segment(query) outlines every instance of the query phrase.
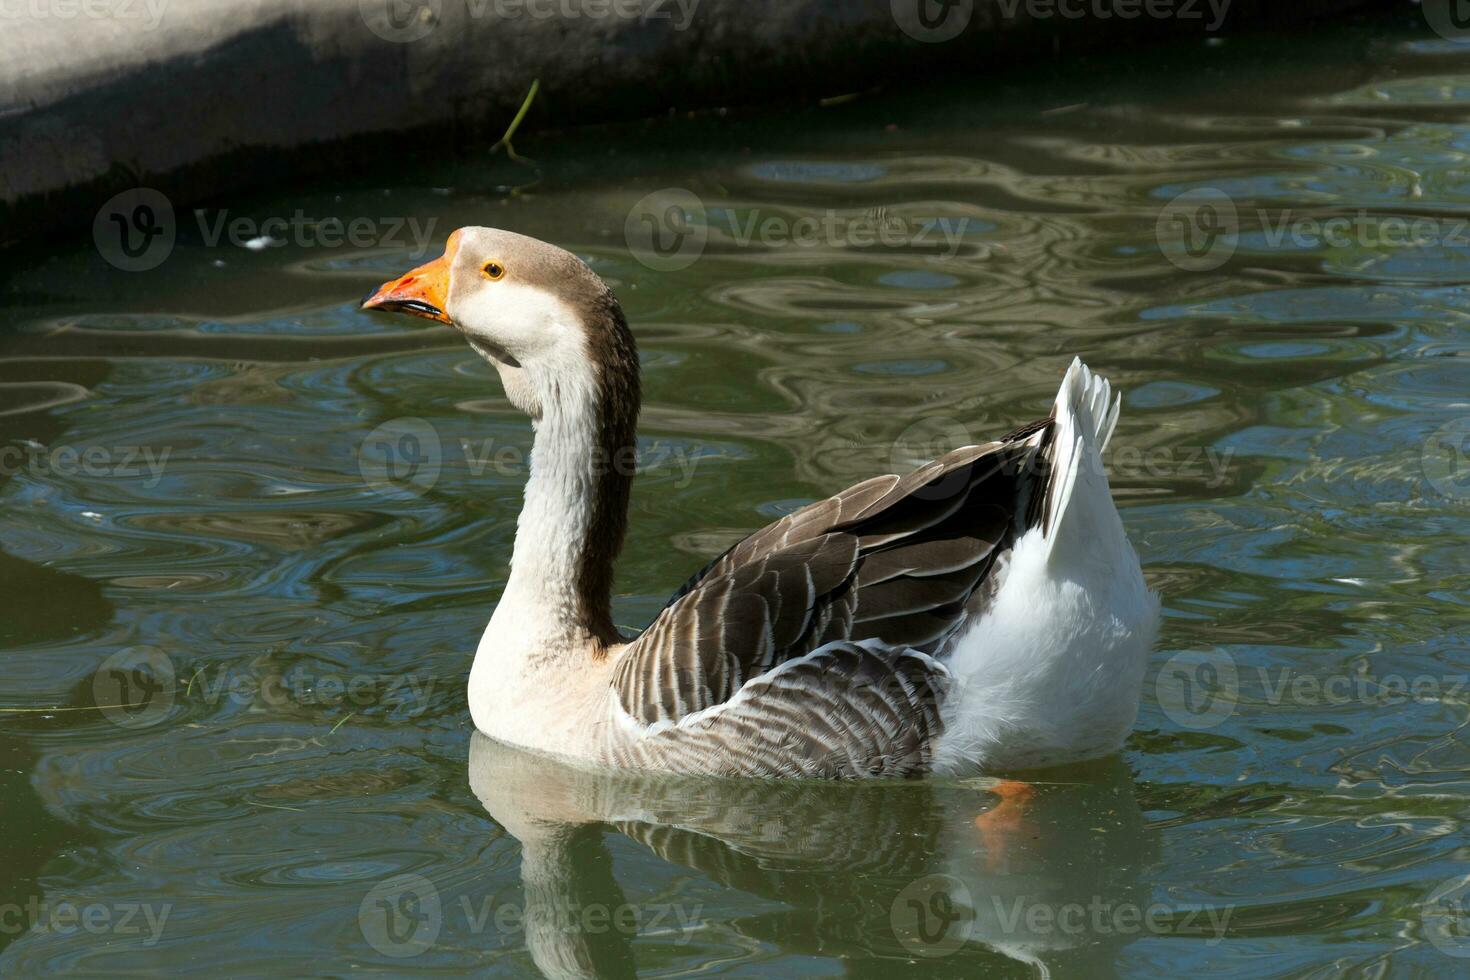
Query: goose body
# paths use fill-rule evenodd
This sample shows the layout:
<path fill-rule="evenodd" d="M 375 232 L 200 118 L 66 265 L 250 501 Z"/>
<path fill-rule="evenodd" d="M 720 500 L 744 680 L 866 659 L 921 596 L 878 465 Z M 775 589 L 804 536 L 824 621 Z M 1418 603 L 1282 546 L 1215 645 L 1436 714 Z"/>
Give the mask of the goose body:
<path fill-rule="evenodd" d="M 494 229 L 465 228 L 451 236 L 444 257 L 385 285 L 363 304 L 450 323 L 498 369 L 510 400 L 532 416 L 536 437 L 508 584 L 479 644 L 468 686 L 475 727 L 496 740 L 577 760 L 634 769 L 737 776 L 902 777 L 1042 767 L 1116 752 L 1132 727 L 1159 612 L 1113 504 L 1101 457 L 1118 418 L 1110 386 L 1077 360 L 1068 368 L 1050 415 L 987 445 L 963 447 L 906 475 L 879 476 L 801 509 L 746 538 L 688 580 L 641 635 L 628 641 L 611 625 L 611 567 L 624 534 L 639 397 L 637 348 L 607 285 L 575 256 L 545 243 Z"/>

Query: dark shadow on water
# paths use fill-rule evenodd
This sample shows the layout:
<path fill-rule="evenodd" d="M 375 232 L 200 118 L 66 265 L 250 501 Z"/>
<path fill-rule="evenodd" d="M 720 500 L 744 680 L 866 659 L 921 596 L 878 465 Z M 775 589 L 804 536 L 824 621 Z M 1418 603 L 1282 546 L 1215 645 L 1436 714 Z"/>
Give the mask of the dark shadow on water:
<path fill-rule="evenodd" d="M 13 737 L 8 730 L 32 727 L 24 722 L 34 715 L 18 715 L 20 724 L 6 724 L 10 719 L 0 713 L 0 800 L 4 831 L 0 836 L 0 952 L 32 925 L 44 896 L 39 877 L 55 855 L 90 842 L 88 837 L 46 810 L 30 783 L 38 756 L 29 739 Z M 0 595 L 12 597 L 45 595 L 58 605 L 10 601 L 0 624 L 0 653 L 17 642 L 57 641 L 101 626 L 111 620 L 113 609 L 97 584 L 85 578 L 51 570 L 0 552 Z M 55 615 L 57 607 L 66 609 L 65 617 Z"/>

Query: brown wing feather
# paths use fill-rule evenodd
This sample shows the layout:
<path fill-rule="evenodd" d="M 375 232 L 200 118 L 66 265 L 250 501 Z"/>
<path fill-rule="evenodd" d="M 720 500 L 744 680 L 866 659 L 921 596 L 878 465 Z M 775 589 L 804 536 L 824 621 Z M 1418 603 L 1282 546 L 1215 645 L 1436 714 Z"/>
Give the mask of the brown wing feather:
<path fill-rule="evenodd" d="M 741 541 L 684 585 L 646 631 L 622 652 L 612 681 L 620 702 L 632 719 L 651 725 L 725 703 L 745 684 L 779 665 L 836 641 L 878 640 L 888 646 L 942 656 L 951 637 L 971 613 L 997 560 L 1037 518 L 1033 501 L 1046 480 L 1040 450 L 1051 430 L 1039 422 L 1004 441 L 960 449 L 905 476 L 881 476 L 798 510 Z"/>

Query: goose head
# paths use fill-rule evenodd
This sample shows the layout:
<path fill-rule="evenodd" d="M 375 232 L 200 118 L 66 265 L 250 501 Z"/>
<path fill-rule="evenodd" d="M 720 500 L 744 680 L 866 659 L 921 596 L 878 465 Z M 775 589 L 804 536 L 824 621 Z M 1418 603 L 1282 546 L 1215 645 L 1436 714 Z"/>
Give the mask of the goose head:
<path fill-rule="evenodd" d="M 570 252 L 533 238 L 494 228 L 464 226 L 450 236 L 442 256 L 382 285 L 362 302 L 362 309 L 395 312 L 447 324 L 462 332 L 469 344 L 496 368 L 512 403 L 538 421 L 557 403 L 596 404 L 637 399 L 637 359 L 632 337 L 611 290 L 587 264 Z"/>

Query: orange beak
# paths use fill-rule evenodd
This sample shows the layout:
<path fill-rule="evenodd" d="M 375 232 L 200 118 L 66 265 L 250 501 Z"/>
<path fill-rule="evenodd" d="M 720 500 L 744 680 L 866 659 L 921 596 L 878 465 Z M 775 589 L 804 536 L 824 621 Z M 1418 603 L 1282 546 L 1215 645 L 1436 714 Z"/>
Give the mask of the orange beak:
<path fill-rule="evenodd" d="M 445 311 L 449 287 L 450 268 L 458 245 L 458 233 L 450 237 L 443 256 L 417 268 L 397 279 L 384 284 L 363 301 L 360 308 L 364 310 L 380 310 L 403 313 L 448 324 L 453 322 Z"/>

